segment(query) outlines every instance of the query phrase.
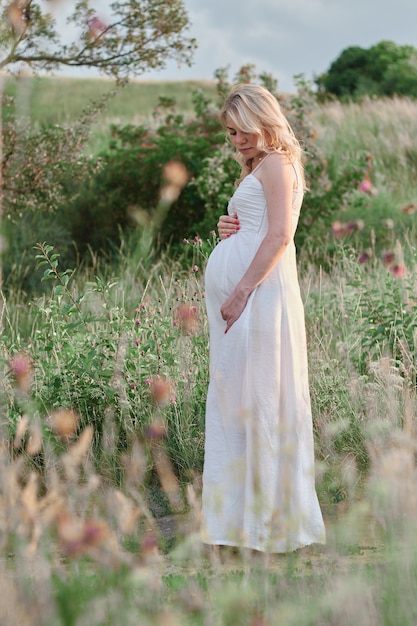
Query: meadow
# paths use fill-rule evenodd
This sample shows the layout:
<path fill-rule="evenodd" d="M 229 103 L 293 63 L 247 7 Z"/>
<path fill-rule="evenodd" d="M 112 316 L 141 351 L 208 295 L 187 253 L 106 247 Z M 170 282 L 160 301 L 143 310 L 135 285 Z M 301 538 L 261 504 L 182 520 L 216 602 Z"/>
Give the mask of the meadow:
<path fill-rule="evenodd" d="M 263 559 L 242 549 L 217 555 L 205 550 L 199 539 L 199 504 L 204 438 L 204 407 L 208 373 L 208 339 L 204 303 L 204 265 L 216 240 L 188 239 L 182 258 L 173 259 L 167 251 L 156 260 L 149 248 L 152 223 L 139 233 L 133 253 L 120 248 L 118 262 L 110 267 L 98 256 L 92 267 L 67 270 L 52 242 L 37 245 L 34 255 L 50 290 L 29 300 L 16 291 L 2 301 L 2 355 L 0 481 L 1 577 L 0 622 L 11 626 L 99 625 L 304 626 L 413 626 L 417 618 L 416 365 L 417 292 L 415 230 L 417 206 L 417 103 L 403 100 L 375 100 L 354 104 L 327 103 L 315 109 L 313 123 L 322 151 L 335 169 L 364 149 L 371 155 L 370 184 L 358 193 L 366 200 L 342 207 L 319 242 L 328 257 L 325 268 L 312 262 L 305 250 L 299 250 L 300 281 L 305 304 L 317 464 L 316 483 L 327 527 L 327 545 Z M 149 105 L 117 110 L 117 97 L 112 112 L 97 121 L 94 142 L 104 142 L 110 119 L 134 121 L 136 115 L 151 116 Z M 46 123 L 41 104 L 32 123 Z M 52 123 L 71 123 L 76 110 Z M 48 111 L 63 108 L 47 96 Z"/>

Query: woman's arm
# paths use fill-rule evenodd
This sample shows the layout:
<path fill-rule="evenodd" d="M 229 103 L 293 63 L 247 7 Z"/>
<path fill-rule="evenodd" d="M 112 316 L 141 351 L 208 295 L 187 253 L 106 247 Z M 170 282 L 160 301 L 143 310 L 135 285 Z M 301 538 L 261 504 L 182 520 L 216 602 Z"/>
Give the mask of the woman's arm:
<path fill-rule="evenodd" d="M 268 223 L 268 230 L 257 251 L 248 269 L 231 294 L 221 308 L 221 314 L 226 323 L 226 333 L 241 315 L 246 305 L 250 294 L 268 275 L 280 259 L 291 239 L 291 215 L 293 191 L 295 182 L 295 175 L 294 168 L 284 155 L 274 154 L 267 158 L 258 171 L 257 176 L 263 186 L 267 205 Z"/>

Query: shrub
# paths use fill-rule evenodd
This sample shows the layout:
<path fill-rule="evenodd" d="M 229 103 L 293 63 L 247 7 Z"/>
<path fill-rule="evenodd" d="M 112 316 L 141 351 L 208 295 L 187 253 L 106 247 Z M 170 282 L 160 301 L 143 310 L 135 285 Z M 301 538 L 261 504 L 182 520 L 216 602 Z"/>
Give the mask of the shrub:
<path fill-rule="evenodd" d="M 191 237 L 197 234 L 204 239 L 208 238 L 220 215 L 225 212 L 228 200 L 233 192 L 238 169 L 230 150 L 225 144 L 224 135 L 219 119 L 219 103 L 214 102 L 200 92 L 194 92 L 194 115 L 188 118 L 176 112 L 175 102 L 164 97 L 155 113 L 153 125 L 112 127 L 113 138 L 107 150 L 100 155 L 102 167 L 90 185 L 82 189 L 70 208 L 71 221 L 68 225 L 81 254 L 90 246 L 96 251 L 109 250 L 109 243 L 117 246 L 121 238 L 134 224 L 130 216 L 137 209 L 151 214 L 158 200 L 163 179 L 163 168 L 170 161 L 179 161 L 188 169 L 189 181 L 178 198 L 172 205 L 157 235 L 157 244 L 164 246 L 171 242 L 176 248 L 183 237 Z M 321 226 L 329 225 L 331 216 L 349 197 L 362 179 L 366 168 L 365 157 L 348 161 L 341 170 L 326 160 L 318 147 L 316 134 L 311 121 L 311 112 L 316 105 L 311 86 L 299 76 L 297 82 L 297 95 L 283 100 L 276 91 L 276 82 L 267 74 L 256 75 L 252 66 L 244 66 L 235 78 L 234 82 L 259 80 L 278 97 L 306 151 L 306 172 L 309 187 L 297 236 L 297 243 L 302 246 L 307 238 L 318 249 L 321 242 Z M 217 70 L 217 90 L 221 101 L 230 87 L 226 70 Z"/>

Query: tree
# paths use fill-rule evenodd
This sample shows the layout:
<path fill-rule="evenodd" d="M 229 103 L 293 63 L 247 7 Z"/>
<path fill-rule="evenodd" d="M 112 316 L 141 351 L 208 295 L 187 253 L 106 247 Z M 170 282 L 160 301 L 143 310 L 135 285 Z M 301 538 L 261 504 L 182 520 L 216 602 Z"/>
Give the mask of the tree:
<path fill-rule="evenodd" d="M 111 16 L 108 21 L 100 17 L 87 0 L 80 0 L 74 3 L 73 11 L 66 21 L 74 31 L 73 41 L 67 45 L 59 35 L 56 20 L 52 12 L 55 4 L 52 0 L 37 2 L 30 0 L 0 0 L 0 68 L 19 68 L 22 64 L 30 66 L 35 71 L 43 70 L 50 71 L 62 66 L 96 68 L 104 74 L 120 79 L 140 74 L 148 68 L 162 68 L 169 58 L 189 64 L 192 53 L 196 46 L 195 40 L 184 38 L 184 32 L 188 27 L 188 17 L 181 0 L 135 0 L 115 1 L 109 5 Z"/>
<path fill-rule="evenodd" d="M 41 70 L 52 71 L 61 67 L 95 68 L 104 74 L 123 82 L 130 76 L 139 75 L 148 68 L 162 68 L 169 58 L 188 65 L 196 45 L 195 40 L 183 36 L 188 27 L 188 18 L 182 0 L 122 0 L 108 3 L 109 19 L 102 17 L 90 6 L 89 0 L 76 0 L 67 21 L 72 39 L 68 43 L 59 31 L 58 23 L 54 11 L 59 11 L 58 2 L 53 0 L 0 0 L 0 224 L 4 213 L 9 219 L 6 223 L 10 228 L 23 211 L 33 219 L 52 214 L 65 198 L 68 203 L 76 192 L 70 181 L 87 177 L 95 168 L 82 153 L 94 117 L 101 109 L 104 103 L 94 104 L 74 128 L 55 127 L 38 130 L 23 126 L 17 118 L 13 105 L 3 98 L 4 70 L 17 73 L 22 67 L 29 67 L 35 73 Z M 2 284 L 2 268 L 0 264 L 0 288 Z M 34 231 L 32 222 L 28 230 Z"/>
<path fill-rule="evenodd" d="M 337 59 L 331 64 L 329 70 L 316 79 L 319 93 L 323 96 L 332 95 L 340 98 L 347 97 L 356 98 L 364 95 L 385 96 L 400 95 L 417 97 L 417 68 L 416 59 L 417 49 L 408 45 L 400 46 L 390 41 L 382 41 L 367 49 L 356 46 L 345 48 Z"/>

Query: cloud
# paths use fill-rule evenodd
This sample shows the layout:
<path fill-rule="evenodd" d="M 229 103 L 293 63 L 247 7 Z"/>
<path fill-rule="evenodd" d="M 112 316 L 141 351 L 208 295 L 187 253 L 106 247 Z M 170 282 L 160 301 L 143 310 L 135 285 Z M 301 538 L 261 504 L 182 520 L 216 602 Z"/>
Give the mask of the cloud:
<path fill-rule="evenodd" d="M 183 0 L 192 25 L 189 34 L 197 39 L 199 47 L 195 55 L 192 68 L 178 70 L 175 63 L 170 63 L 167 70 L 151 74 L 155 78 L 194 78 L 211 79 L 216 68 L 230 66 L 232 75 L 245 63 L 254 63 L 258 71 L 269 71 L 278 79 L 280 88 L 287 91 L 293 88 L 293 76 L 302 73 L 309 79 L 326 70 L 346 46 L 357 45 L 366 48 L 384 39 L 392 40 L 399 44 L 417 45 L 417 0 L 269 0 L 213 0 L 203 3 L 199 0 Z"/>
<path fill-rule="evenodd" d="M 279 87 L 286 92 L 294 88 L 293 76 L 303 74 L 310 80 L 327 69 L 346 47 L 356 45 L 366 48 L 383 40 L 391 40 L 401 45 L 408 44 L 417 47 L 417 0 L 205 0 L 183 0 L 191 25 L 187 35 L 196 38 L 198 45 L 191 68 L 184 66 L 179 68 L 175 62 L 169 62 L 165 70 L 147 72 L 142 77 L 156 79 L 213 79 L 215 70 L 229 66 L 231 79 L 243 64 L 254 64 L 258 72 L 270 72 L 278 81 Z M 94 0 L 94 4 L 104 16 L 111 0 Z M 68 9 L 72 4 L 67 0 Z"/>

